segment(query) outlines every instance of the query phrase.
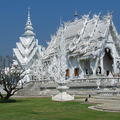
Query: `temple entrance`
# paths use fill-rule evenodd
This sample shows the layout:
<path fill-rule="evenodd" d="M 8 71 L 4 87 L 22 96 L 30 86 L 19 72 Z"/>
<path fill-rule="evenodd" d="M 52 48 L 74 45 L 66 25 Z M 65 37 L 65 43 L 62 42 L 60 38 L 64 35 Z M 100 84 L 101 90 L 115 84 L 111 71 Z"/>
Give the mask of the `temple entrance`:
<path fill-rule="evenodd" d="M 85 74 L 89 74 L 89 75 L 93 74 L 92 69 L 90 67 L 90 60 L 86 60 L 85 62 L 84 60 L 84 70 Z"/>
<path fill-rule="evenodd" d="M 99 65 L 96 71 L 96 74 L 101 74 L 101 67 Z"/>
<path fill-rule="evenodd" d="M 113 61 L 113 57 L 111 55 L 111 50 L 107 48 L 105 50 L 105 54 L 103 58 L 103 65 L 105 72 L 106 70 L 106 74 L 108 77 L 109 73 L 111 73 L 113 70 L 113 66 L 112 68 Z"/>

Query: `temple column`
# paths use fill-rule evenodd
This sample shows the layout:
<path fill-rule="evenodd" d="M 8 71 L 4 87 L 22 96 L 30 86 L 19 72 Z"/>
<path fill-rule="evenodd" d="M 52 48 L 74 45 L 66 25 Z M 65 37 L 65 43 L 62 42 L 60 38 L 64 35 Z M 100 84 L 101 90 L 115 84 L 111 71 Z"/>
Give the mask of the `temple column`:
<path fill-rule="evenodd" d="M 105 70 L 104 72 L 103 61 L 103 56 L 100 60 L 101 72 L 101 74 L 104 74 Z"/>
<path fill-rule="evenodd" d="M 116 75 L 117 71 L 116 69 L 117 67 L 117 62 L 115 58 L 113 58 L 113 63 L 112 68 L 113 66 L 113 71 Z"/>
<path fill-rule="evenodd" d="M 90 68 L 92 69 L 93 75 L 96 75 L 96 69 L 95 64 L 96 66 L 96 61 L 97 60 L 93 59 L 91 60 L 90 61 Z"/>
<path fill-rule="evenodd" d="M 79 61 L 79 67 L 81 70 L 82 71 L 80 75 L 80 78 L 84 78 L 84 74 L 85 76 L 84 71 L 84 62 L 83 61 Z"/>
<path fill-rule="evenodd" d="M 117 58 L 116 54 L 116 50 L 114 46 L 115 45 L 112 45 L 113 49 L 111 50 L 112 54 L 111 54 L 113 59 L 113 63 L 112 66 L 114 75 L 115 74 L 119 73 L 117 70 L 117 63 L 116 56 Z"/>

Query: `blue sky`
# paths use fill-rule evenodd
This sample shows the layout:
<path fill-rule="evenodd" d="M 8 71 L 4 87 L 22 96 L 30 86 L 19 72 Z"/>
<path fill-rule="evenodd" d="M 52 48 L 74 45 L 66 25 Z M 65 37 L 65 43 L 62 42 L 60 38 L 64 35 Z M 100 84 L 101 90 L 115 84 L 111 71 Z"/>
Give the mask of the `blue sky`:
<path fill-rule="evenodd" d="M 93 14 L 100 14 L 98 13 L 102 11 L 101 16 L 106 15 L 108 11 L 108 9 L 111 13 L 114 9 L 113 20 L 113 21 L 115 25 L 118 32 L 119 34 L 120 32 L 120 0 L 0 0 L 0 55 L 4 56 L 8 55 L 12 56 L 13 52 L 12 49 L 16 47 L 16 42 L 19 42 L 19 38 L 24 32 L 25 25 L 27 20 L 28 8 L 29 7 L 30 7 L 31 19 L 33 25 L 34 31 L 36 34 L 35 38 L 38 39 L 40 45 L 47 47 L 45 40 L 50 41 L 50 34 L 55 34 L 58 27 L 59 27 L 60 21 L 60 17 L 61 15 L 63 21 L 66 22 L 70 20 L 72 21 L 74 20 L 74 16 L 75 8 L 75 6 L 78 14 L 78 16 L 80 19 L 82 14 L 87 14 L 92 10 L 91 15 L 90 13 L 90 18 L 92 18 Z"/>

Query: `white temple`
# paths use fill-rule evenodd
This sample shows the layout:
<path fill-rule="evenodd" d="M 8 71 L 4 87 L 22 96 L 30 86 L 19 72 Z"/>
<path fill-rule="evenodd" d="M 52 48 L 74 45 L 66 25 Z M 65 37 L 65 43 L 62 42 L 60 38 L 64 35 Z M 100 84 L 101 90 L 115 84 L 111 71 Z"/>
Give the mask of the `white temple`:
<path fill-rule="evenodd" d="M 33 29 L 32 24 L 30 18 L 30 9 L 28 9 L 28 18 L 25 29 L 25 34 L 24 32 L 23 37 L 20 37 L 20 42 L 16 44 L 16 48 L 13 49 L 13 55 L 15 59 L 16 64 L 18 64 L 24 68 L 25 68 L 27 74 L 25 79 L 27 82 L 35 80 L 38 81 L 46 80 L 50 80 L 59 81 L 61 76 L 61 64 L 64 64 L 65 69 L 65 73 L 62 77 L 69 82 L 76 79 L 82 81 L 86 80 L 86 81 L 90 82 L 90 79 L 91 80 L 95 81 L 98 76 L 102 78 L 110 78 L 110 84 L 113 85 L 119 76 L 120 72 L 120 37 L 117 32 L 112 19 L 112 13 L 109 13 L 101 18 L 100 20 L 100 12 L 98 15 L 94 14 L 92 19 L 89 18 L 90 13 L 87 15 L 83 15 L 81 19 L 80 20 L 77 16 L 77 12 L 75 10 L 75 18 L 73 22 L 64 22 L 64 24 L 63 25 L 61 20 L 60 22 L 60 26 L 56 33 L 56 34 L 51 36 L 51 41 L 46 43 L 49 45 L 46 49 L 40 45 L 38 45 L 38 41 L 35 37 L 35 33 L 33 33 Z M 61 56 L 61 40 L 65 42 L 66 44 L 65 48 L 64 48 L 66 56 L 66 58 Z M 96 80 L 98 81 L 95 82 L 99 89 L 99 85 L 103 82 L 105 83 L 105 81 L 100 81 Z M 65 58 L 67 62 L 60 62 Z M 111 78 L 115 78 L 116 79 L 111 79 Z"/>
<path fill-rule="evenodd" d="M 33 64 L 34 58 L 35 60 L 38 59 L 38 54 L 41 55 L 42 55 L 41 50 L 41 46 L 38 46 L 38 41 L 39 40 L 35 39 L 35 32 L 34 34 L 32 30 L 33 30 L 32 24 L 30 18 L 30 8 L 28 8 L 28 18 L 25 29 L 25 33 L 22 35 L 25 37 L 20 37 L 20 42 L 18 43 L 16 43 L 16 48 L 13 49 L 13 55 L 15 60 L 17 60 L 16 62 L 21 66 L 26 69 L 26 73 L 27 73 L 26 77 L 26 81 L 27 81 L 31 80 L 29 78 L 30 69 Z"/>

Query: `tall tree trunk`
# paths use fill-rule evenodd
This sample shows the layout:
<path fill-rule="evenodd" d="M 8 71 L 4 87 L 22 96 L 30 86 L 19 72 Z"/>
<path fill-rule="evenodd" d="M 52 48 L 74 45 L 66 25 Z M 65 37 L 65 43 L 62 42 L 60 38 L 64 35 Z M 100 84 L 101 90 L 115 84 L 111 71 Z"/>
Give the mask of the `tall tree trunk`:
<path fill-rule="evenodd" d="M 7 94 L 4 98 L 4 99 L 8 100 L 11 95 L 12 94 L 8 93 Z"/>

